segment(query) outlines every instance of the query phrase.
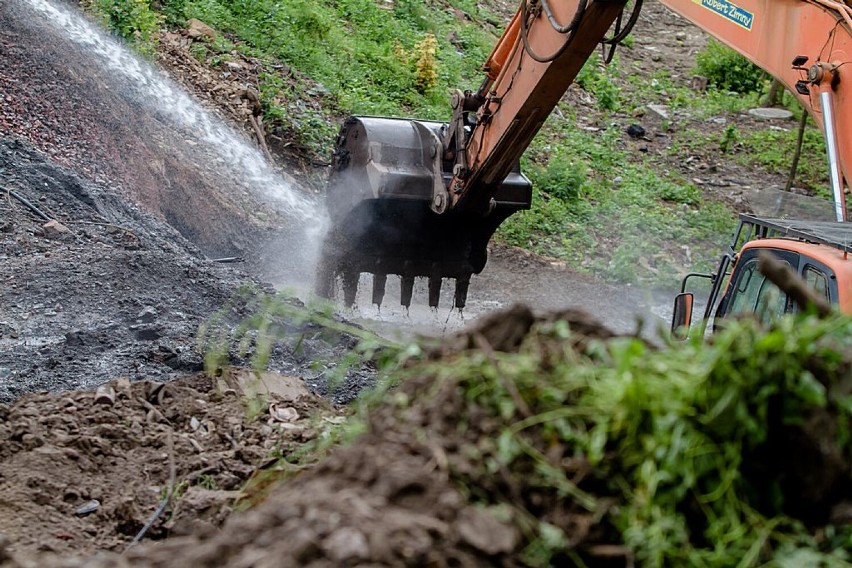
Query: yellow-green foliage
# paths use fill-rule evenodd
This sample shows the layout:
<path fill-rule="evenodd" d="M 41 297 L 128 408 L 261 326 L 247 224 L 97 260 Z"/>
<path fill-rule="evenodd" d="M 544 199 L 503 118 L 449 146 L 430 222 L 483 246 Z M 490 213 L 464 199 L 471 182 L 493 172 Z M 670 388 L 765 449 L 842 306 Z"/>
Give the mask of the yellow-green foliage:
<path fill-rule="evenodd" d="M 433 34 L 427 34 L 425 38 L 416 44 L 416 52 L 420 54 L 416 64 L 416 76 L 415 83 L 417 90 L 421 93 L 426 93 L 436 85 L 438 79 L 436 58 L 438 45 L 436 38 Z"/>

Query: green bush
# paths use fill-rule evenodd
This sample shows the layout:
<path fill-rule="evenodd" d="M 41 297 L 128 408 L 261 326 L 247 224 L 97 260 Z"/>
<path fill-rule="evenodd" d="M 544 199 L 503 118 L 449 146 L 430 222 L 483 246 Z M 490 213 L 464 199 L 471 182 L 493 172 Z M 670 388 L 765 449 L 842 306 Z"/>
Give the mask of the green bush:
<path fill-rule="evenodd" d="M 586 179 L 586 168 L 585 164 L 565 159 L 556 155 L 550 159 L 545 167 L 530 172 L 533 181 L 540 190 L 556 198 L 570 201 L 579 198 L 581 188 Z"/>
<path fill-rule="evenodd" d="M 733 50 L 716 41 L 711 39 L 705 48 L 696 54 L 697 71 L 708 79 L 710 84 L 720 89 L 744 94 L 761 91 L 766 75 L 761 69 Z"/>
<path fill-rule="evenodd" d="M 90 0 L 87 5 L 88 9 L 102 19 L 107 27 L 123 38 L 131 42 L 142 52 L 148 54 L 153 54 L 156 47 L 157 35 L 163 20 L 162 16 L 152 9 L 147 0 Z"/>

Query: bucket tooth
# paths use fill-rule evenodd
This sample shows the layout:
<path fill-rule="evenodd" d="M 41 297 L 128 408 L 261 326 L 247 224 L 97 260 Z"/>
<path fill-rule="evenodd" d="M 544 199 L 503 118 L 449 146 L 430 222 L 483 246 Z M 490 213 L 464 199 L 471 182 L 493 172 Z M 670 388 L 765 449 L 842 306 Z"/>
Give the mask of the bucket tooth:
<path fill-rule="evenodd" d="M 344 303 L 345 307 L 349 308 L 355 305 L 358 284 L 360 276 L 358 272 L 350 271 L 346 271 L 342 274 L 344 298 Z"/>
<path fill-rule="evenodd" d="M 454 304 L 454 308 L 462 309 L 465 307 L 470 281 L 470 276 L 460 277 L 456 279 L 455 289 Z"/>
<path fill-rule="evenodd" d="M 437 308 L 439 304 L 442 282 L 441 266 L 437 263 L 432 266 L 431 276 L 430 274 L 428 282 L 429 298 L 429 306 L 432 308 Z"/>
<path fill-rule="evenodd" d="M 414 282 L 415 278 L 412 276 L 402 276 L 401 281 L 401 295 L 400 302 L 402 306 L 409 308 L 411 304 Z"/>
<path fill-rule="evenodd" d="M 372 303 L 380 307 L 382 303 L 385 294 L 387 278 L 387 274 L 374 274 L 373 278 L 372 299 Z"/>

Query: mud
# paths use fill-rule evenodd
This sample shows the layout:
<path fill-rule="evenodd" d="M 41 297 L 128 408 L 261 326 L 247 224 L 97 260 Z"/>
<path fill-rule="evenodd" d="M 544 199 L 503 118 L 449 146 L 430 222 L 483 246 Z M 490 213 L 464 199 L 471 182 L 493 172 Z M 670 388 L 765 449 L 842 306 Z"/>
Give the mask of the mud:
<path fill-rule="evenodd" d="M 163 384 L 146 381 L 131 383 L 126 378 L 107 384 L 108 394 L 90 391 L 26 396 L 10 406 L 0 405 L 0 488 L 2 508 L 0 532 L 10 542 L 5 552 L 30 551 L 89 554 L 99 550 L 124 551 L 153 515 L 170 489 L 172 497 L 164 514 L 157 518 L 143 537 L 155 540 L 171 535 L 215 530 L 229 514 L 242 486 L 252 473 L 274 456 L 284 456 L 313 438 L 319 430 L 313 425 L 324 417 L 333 421 L 337 414 L 328 403 L 310 394 L 297 378 L 279 378 L 291 386 L 286 397 L 271 394 L 263 400 L 291 410 L 292 421 L 275 421 L 264 405 L 252 415 L 242 391 L 198 374 Z"/>

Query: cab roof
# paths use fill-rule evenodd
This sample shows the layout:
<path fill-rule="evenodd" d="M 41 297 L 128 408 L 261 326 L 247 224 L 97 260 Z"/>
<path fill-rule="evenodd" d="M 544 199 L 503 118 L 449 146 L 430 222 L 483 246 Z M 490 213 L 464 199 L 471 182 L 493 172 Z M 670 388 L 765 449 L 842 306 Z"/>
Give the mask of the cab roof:
<path fill-rule="evenodd" d="M 757 230 L 755 237 L 759 238 L 782 237 L 792 238 L 811 243 L 825 245 L 847 253 L 852 252 L 852 223 L 765 218 L 741 214 L 740 218 L 743 223 L 755 226 Z"/>

